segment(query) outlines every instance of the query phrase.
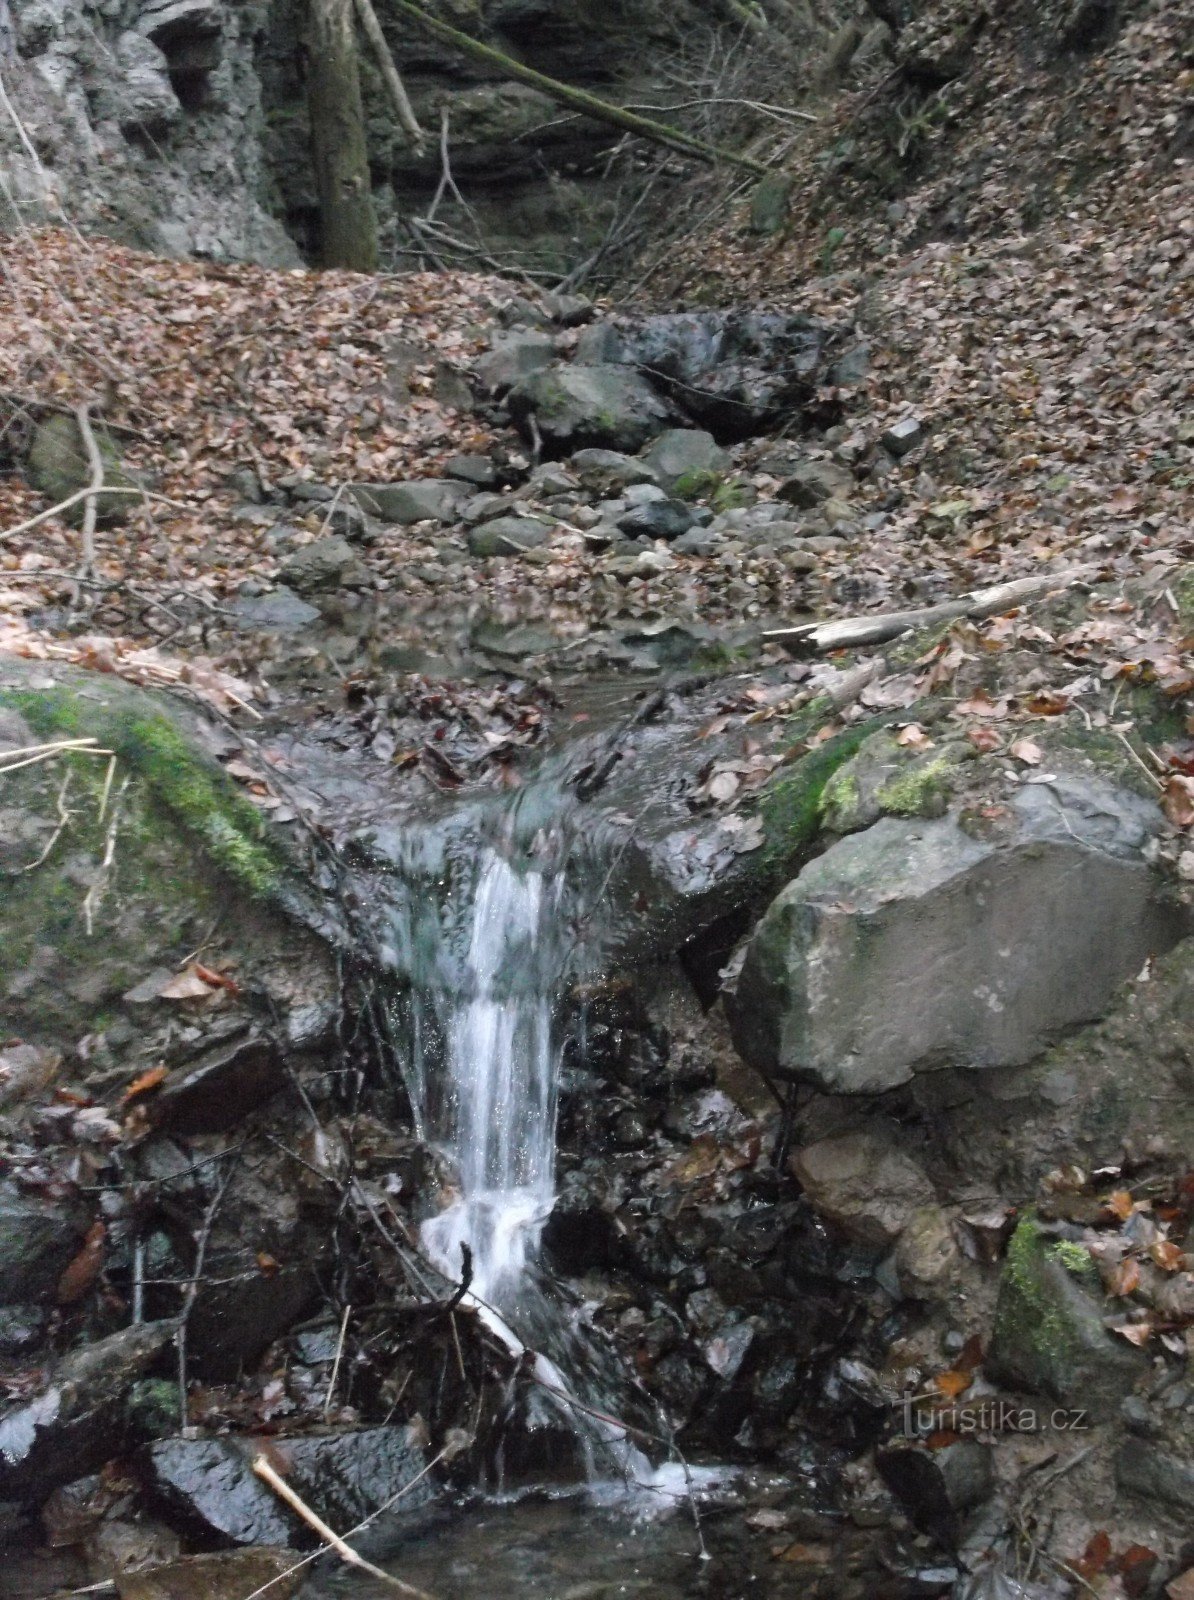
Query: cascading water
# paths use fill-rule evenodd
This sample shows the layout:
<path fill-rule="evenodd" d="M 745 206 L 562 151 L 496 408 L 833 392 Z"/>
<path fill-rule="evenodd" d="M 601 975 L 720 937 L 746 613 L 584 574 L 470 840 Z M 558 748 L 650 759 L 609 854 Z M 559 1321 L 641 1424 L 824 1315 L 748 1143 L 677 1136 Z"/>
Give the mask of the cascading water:
<path fill-rule="evenodd" d="M 437 1115 L 428 1115 L 427 1095 L 419 1109 L 427 1135 L 452 1155 L 461 1191 L 445 1211 L 424 1225 L 423 1242 L 432 1260 L 450 1277 L 460 1274 L 466 1248 L 471 1258 L 471 1289 L 478 1301 L 497 1307 L 517 1301 L 554 1198 L 555 1133 L 558 1092 L 558 1048 L 553 1036 L 556 995 L 561 881 L 531 869 L 521 873 L 492 849 L 483 857 L 476 884 L 461 993 L 442 1024 L 444 1049 Z"/>
<path fill-rule="evenodd" d="M 567 1435 L 582 1475 L 606 1494 L 611 1485 L 653 1490 L 665 1499 L 686 1488 L 684 1468 L 656 1468 L 607 1413 L 619 1414 L 630 1384 L 613 1357 L 542 1280 L 538 1259 L 540 1239 L 554 1202 L 557 1113 L 563 1042 L 559 1029 L 560 1002 L 578 961 L 574 888 L 565 872 L 569 851 L 557 792 L 535 797 L 524 792 L 501 812 L 497 841 L 481 844 L 472 827 L 448 837 L 421 830 L 406 837 L 402 873 L 406 893 L 394 902 L 390 933 L 395 961 L 410 983 L 399 1032 L 409 1043 L 406 1078 L 419 1133 L 446 1156 L 456 1178 L 445 1207 L 422 1224 L 421 1241 L 427 1257 L 453 1282 L 467 1276 L 467 1300 L 537 1386 L 539 1405 L 551 1415 L 546 1434 Z M 493 834 L 492 814 L 477 831 Z"/>

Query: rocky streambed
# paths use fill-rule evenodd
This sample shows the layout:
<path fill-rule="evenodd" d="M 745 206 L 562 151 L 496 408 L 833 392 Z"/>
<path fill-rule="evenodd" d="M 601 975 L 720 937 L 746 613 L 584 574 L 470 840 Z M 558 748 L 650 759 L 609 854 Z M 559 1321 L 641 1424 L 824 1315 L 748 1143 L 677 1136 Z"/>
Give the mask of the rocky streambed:
<path fill-rule="evenodd" d="M 839 672 L 807 685 L 808 664 L 692 677 L 544 710 L 549 731 L 501 783 L 405 787 L 338 741 L 345 711 L 286 714 L 251 730 L 80 668 L 7 659 L 0 674 L 4 748 L 4 999 L 0 1485 L 13 1595 L 109 1581 L 123 1594 L 249 1594 L 317 1541 L 252 1469 L 261 1454 L 339 1532 L 372 1518 L 366 1549 L 435 1595 L 481 1596 L 518 1577 L 534 1594 L 889 1595 L 1073 1593 L 1067 1570 L 1105 1529 L 1132 1593 L 1154 1593 L 1189 1561 L 1191 983 L 1188 913 L 1167 874 L 1164 819 L 1113 739 L 1047 730 L 1035 765 L 984 754 L 957 733 L 946 700 L 859 717 L 822 736 Z M 558 882 L 533 902 L 558 951 L 542 988 L 544 1065 L 558 1099 L 558 1154 L 522 1232 L 521 1283 L 478 1291 L 479 1235 L 458 1264 L 428 1249 L 428 1225 L 459 1206 L 463 1155 L 420 1101 L 410 1053 L 417 1033 L 424 1075 L 445 1071 L 443 1009 L 411 1007 L 420 985 L 510 1017 L 538 935 L 477 966 L 478 864 L 487 850 L 516 884 Z M 627 1439 L 647 1466 L 603 1508 L 575 1495 L 592 1467 L 581 1419 Z M 303 1593 L 371 1593 L 375 1580 L 318 1566 Z M 466 1039 L 486 1068 L 498 1049 L 473 1016 Z M 515 1080 L 528 1046 L 516 1030 L 504 1047 Z M 495 1292 L 518 1348 L 486 1314 Z"/>

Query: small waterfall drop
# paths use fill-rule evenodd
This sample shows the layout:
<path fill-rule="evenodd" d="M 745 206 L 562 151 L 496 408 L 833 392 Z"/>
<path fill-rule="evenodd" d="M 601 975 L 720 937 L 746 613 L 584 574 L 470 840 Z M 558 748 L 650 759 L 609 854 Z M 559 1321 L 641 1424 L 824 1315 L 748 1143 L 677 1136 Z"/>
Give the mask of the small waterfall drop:
<path fill-rule="evenodd" d="M 534 807 L 506 810 L 498 841 L 480 844 L 475 834 L 446 840 L 424 833 L 409 836 L 403 877 L 406 893 L 396 905 L 390 932 L 395 960 L 411 985 L 399 1031 L 409 1046 L 405 1076 L 419 1133 L 447 1157 L 457 1184 L 445 1207 L 422 1223 L 421 1242 L 426 1255 L 449 1280 L 459 1282 L 467 1260 L 471 1273 L 465 1299 L 536 1384 L 540 1408 L 553 1415 L 556 1432 L 570 1435 L 585 1476 L 599 1493 L 653 1490 L 665 1501 L 684 1491 L 685 1472 L 673 1464 L 657 1470 L 614 1420 L 627 1396 L 628 1378 L 572 1308 L 544 1283 L 538 1260 L 540 1239 L 555 1199 L 556 1126 L 563 1047 L 559 1019 L 565 988 L 577 966 L 575 889 L 566 876 L 567 840 L 558 819 L 536 828 Z"/>
<path fill-rule="evenodd" d="M 423 1227 L 423 1242 L 431 1258 L 449 1278 L 459 1275 L 466 1245 L 471 1255 L 473 1293 L 478 1301 L 500 1306 L 516 1301 L 554 1199 L 555 1136 L 558 1093 L 558 1044 L 553 1035 L 560 972 L 552 970 L 551 954 L 557 942 L 561 883 L 532 869 L 522 873 L 491 849 L 482 860 L 477 881 L 461 992 L 454 1008 L 442 1022 L 444 1050 L 438 1116 L 430 1116 L 425 1132 L 453 1157 L 461 1187 L 458 1199 Z"/>

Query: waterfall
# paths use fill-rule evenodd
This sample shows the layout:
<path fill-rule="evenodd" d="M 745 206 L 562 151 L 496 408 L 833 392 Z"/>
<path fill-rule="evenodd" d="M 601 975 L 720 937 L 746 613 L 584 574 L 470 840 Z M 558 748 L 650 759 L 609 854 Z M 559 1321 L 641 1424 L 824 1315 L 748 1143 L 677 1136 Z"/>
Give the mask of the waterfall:
<path fill-rule="evenodd" d="M 531 869 L 521 873 L 492 849 L 483 858 L 476 887 L 461 989 L 442 1024 L 444 1055 L 437 1113 L 429 1118 L 424 1133 L 453 1157 L 460 1193 L 444 1212 L 423 1225 L 423 1242 L 429 1256 L 448 1277 L 459 1277 L 465 1246 L 471 1254 L 471 1289 L 477 1300 L 498 1307 L 515 1305 L 554 1200 L 555 1135 L 558 1093 L 558 1044 L 554 1037 L 554 1015 L 562 972 L 553 969 L 552 956 L 558 957 L 561 882 Z"/>

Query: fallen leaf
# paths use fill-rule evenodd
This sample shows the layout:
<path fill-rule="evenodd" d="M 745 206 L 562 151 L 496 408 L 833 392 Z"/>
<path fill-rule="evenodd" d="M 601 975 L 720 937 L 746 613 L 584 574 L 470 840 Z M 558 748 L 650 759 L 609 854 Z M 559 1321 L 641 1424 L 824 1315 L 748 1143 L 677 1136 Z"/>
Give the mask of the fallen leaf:
<path fill-rule="evenodd" d="M 991 753 L 1002 748 L 1002 739 L 994 728 L 985 725 L 967 729 L 967 740 L 982 753 Z"/>
<path fill-rule="evenodd" d="M 1104 1203 L 1107 1209 L 1122 1221 L 1126 1221 L 1132 1214 L 1135 1208 L 1133 1198 L 1128 1190 L 1116 1190 L 1109 1195 Z"/>
<path fill-rule="evenodd" d="M 926 733 L 923 727 L 916 723 L 910 723 L 901 728 L 896 737 L 896 743 L 901 746 L 921 750 L 932 748 L 935 743 Z"/>
<path fill-rule="evenodd" d="M 167 1068 L 159 1064 L 136 1077 L 125 1090 L 121 1102 L 126 1104 L 136 1098 L 160 1086 L 167 1076 Z"/>
<path fill-rule="evenodd" d="M 1134 1258 L 1128 1257 L 1114 1266 L 1107 1275 L 1106 1286 L 1108 1293 L 1114 1296 L 1125 1296 L 1131 1294 L 1138 1288 L 1141 1276 L 1138 1262 Z"/>
<path fill-rule="evenodd" d="M 215 987 L 202 977 L 196 966 L 192 964 L 158 990 L 158 997 L 163 999 L 182 1000 L 207 997 L 211 995 Z"/>
<path fill-rule="evenodd" d="M 106 1229 L 103 1223 L 97 1221 L 89 1229 L 81 1249 L 65 1269 L 58 1281 L 56 1298 L 60 1305 L 74 1304 L 88 1292 L 98 1277 L 103 1265 Z"/>
<path fill-rule="evenodd" d="M 1015 759 L 1029 766 L 1037 766 L 1042 762 L 1044 753 L 1041 747 L 1033 741 L 1025 738 L 1014 741 L 1009 748 L 1009 754 Z"/>
<path fill-rule="evenodd" d="M 1185 1255 L 1179 1246 L 1169 1240 L 1157 1240 L 1149 1246 L 1149 1255 L 1155 1264 L 1170 1273 L 1182 1270 L 1185 1264 Z"/>

